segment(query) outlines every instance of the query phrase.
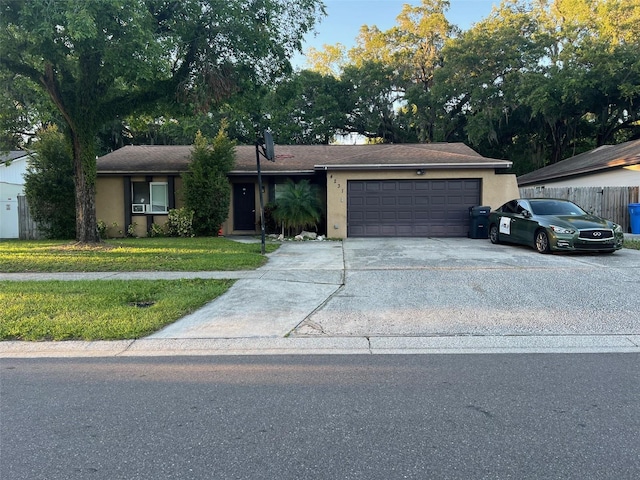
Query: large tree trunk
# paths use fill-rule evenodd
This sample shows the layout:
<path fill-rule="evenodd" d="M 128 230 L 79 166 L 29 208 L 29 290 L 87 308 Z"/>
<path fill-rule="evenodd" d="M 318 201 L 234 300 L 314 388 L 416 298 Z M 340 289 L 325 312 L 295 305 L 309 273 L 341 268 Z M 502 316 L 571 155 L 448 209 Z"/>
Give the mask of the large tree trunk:
<path fill-rule="evenodd" d="M 100 241 L 97 229 L 97 224 L 95 202 L 96 191 L 95 187 L 96 181 L 95 141 L 91 133 L 79 132 L 72 132 L 73 146 L 76 216 L 76 241 L 84 243 L 96 243 Z"/>
<path fill-rule="evenodd" d="M 98 103 L 91 96 L 82 90 L 78 98 L 71 97 L 64 100 L 61 94 L 57 81 L 55 69 L 51 63 L 46 63 L 43 75 L 40 80 L 43 85 L 65 120 L 70 131 L 73 151 L 75 192 L 76 220 L 76 241 L 84 243 L 96 243 L 100 241 L 97 230 L 97 223 L 95 205 L 96 161 L 95 131 L 91 131 L 96 125 L 94 112 Z M 86 62 L 81 62 L 81 66 L 88 68 Z M 86 85 L 91 85 L 92 81 L 86 80 Z M 70 105 L 78 105 L 78 108 L 70 108 Z"/>

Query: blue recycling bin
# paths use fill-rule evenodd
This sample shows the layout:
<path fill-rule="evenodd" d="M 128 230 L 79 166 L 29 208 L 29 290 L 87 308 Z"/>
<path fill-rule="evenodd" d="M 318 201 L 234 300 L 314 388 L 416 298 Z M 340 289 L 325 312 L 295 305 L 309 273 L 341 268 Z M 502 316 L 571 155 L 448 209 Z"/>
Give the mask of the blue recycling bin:
<path fill-rule="evenodd" d="M 640 203 L 633 203 L 628 205 L 630 219 L 631 233 L 634 234 L 640 234 Z"/>

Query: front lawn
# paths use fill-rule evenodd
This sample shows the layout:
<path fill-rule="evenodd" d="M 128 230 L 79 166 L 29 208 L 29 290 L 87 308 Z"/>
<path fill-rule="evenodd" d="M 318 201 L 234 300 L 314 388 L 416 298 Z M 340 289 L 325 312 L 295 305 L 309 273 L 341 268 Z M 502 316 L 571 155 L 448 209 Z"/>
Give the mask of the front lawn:
<path fill-rule="evenodd" d="M 146 336 L 183 317 L 224 293 L 233 284 L 232 280 L 196 280 L 76 281 L 50 281 L 0 282 L 0 340 L 102 340 L 133 339 Z M 0 272 L 109 272 L 132 271 L 230 271 L 257 268 L 266 262 L 259 243 L 241 243 L 218 237 L 214 238 L 172 238 L 112 239 L 97 245 L 79 245 L 72 242 L 56 241 L 28 241 L 10 240 L 0 241 Z M 271 252 L 278 248 L 278 244 L 267 244 L 266 251 Z"/>
<path fill-rule="evenodd" d="M 260 243 L 240 243 L 221 237 L 201 238 L 139 238 L 111 239 L 101 244 L 88 246 L 62 241 L 28 241 L 10 240 L 0 241 L 0 272 L 73 272 L 122 271 L 224 271 L 254 269 L 264 264 L 267 258 L 260 254 Z M 270 253 L 278 248 L 278 244 L 266 244 L 266 252 Z"/>
<path fill-rule="evenodd" d="M 82 281 L 60 281 L 0 282 L 0 340 L 101 340 L 134 339 L 148 335 L 192 312 L 222 294 L 233 284 L 233 280 L 214 280 L 190 279 L 186 280 Z"/>

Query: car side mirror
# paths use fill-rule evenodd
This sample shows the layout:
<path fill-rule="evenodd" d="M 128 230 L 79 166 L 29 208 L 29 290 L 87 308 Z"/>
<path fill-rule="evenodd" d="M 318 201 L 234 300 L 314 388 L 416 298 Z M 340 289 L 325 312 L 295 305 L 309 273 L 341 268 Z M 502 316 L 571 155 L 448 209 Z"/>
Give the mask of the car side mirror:
<path fill-rule="evenodd" d="M 532 214 L 528 210 L 524 209 L 522 212 L 523 217 L 526 218 L 531 218 Z"/>

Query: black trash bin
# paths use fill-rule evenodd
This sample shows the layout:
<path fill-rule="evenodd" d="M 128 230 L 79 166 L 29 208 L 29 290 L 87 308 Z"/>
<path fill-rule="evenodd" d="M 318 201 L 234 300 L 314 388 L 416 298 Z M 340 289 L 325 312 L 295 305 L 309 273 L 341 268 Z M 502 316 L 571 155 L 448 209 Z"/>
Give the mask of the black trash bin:
<path fill-rule="evenodd" d="M 469 208 L 470 223 L 469 230 L 469 238 L 478 239 L 487 239 L 489 235 L 488 228 L 488 220 L 491 207 L 487 206 L 475 206 Z"/>

